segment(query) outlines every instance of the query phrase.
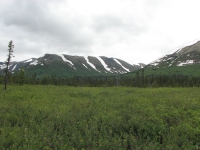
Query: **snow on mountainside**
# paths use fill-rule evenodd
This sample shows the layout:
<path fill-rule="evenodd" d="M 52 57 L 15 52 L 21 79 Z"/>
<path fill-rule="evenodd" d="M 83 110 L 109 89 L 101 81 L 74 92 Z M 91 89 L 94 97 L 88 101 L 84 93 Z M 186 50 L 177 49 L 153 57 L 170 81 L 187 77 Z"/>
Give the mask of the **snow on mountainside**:
<path fill-rule="evenodd" d="M 100 72 L 100 71 L 96 69 L 95 65 L 90 62 L 88 58 L 88 56 L 86 56 L 84 57 L 87 63 L 88 64 L 94 69 L 99 72 Z"/>
<path fill-rule="evenodd" d="M 97 57 L 97 58 L 101 63 L 107 71 L 113 73 L 111 70 L 112 69 L 108 67 L 106 63 L 105 63 L 101 57 Z"/>
<path fill-rule="evenodd" d="M 74 65 L 71 61 L 66 59 L 62 53 L 61 55 L 57 55 L 61 57 L 63 61 L 68 62 L 73 66 Z"/>
<path fill-rule="evenodd" d="M 126 68 L 116 59 L 114 59 L 122 68 L 128 72 L 130 72 L 130 70 Z"/>
<path fill-rule="evenodd" d="M 183 46 L 179 48 L 179 49 L 169 53 L 162 57 L 154 61 L 149 64 L 148 63 L 148 67 L 152 67 L 154 69 L 165 68 L 174 66 L 173 67 L 177 66 L 176 67 L 186 66 L 189 65 L 200 64 L 200 41 L 197 42 L 192 44 L 193 45 Z"/>
<path fill-rule="evenodd" d="M 44 56 L 37 58 L 31 58 L 23 61 L 17 62 L 12 62 L 9 66 L 9 70 L 13 73 L 17 71 L 21 68 L 25 69 L 25 72 L 33 72 L 41 74 L 49 74 L 53 73 L 62 74 L 61 72 L 65 72 L 66 76 L 67 74 L 74 75 L 90 75 L 111 74 L 121 74 L 129 72 L 138 70 L 138 69 L 142 68 L 141 65 L 132 65 L 122 60 L 115 58 L 110 58 L 103 56 L 93 57 L 95 56 L 74 56 L 62 54 L 45 54 Z M 4 71 L 2 70 L 6 67 L 5 63 L 0 63 L 0 73 Z"/>

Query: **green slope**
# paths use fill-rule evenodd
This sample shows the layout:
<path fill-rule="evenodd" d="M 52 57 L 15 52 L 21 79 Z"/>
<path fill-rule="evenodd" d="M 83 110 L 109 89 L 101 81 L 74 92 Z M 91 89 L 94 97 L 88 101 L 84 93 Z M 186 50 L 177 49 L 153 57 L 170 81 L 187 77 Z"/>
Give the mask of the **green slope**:
<path fill-rule="evenodd" d="M 99 74 L 100 73 L 91 68 L 90 69 L 85 69 L 83 65 L 76 66 L 76 69 L 77 67 L 79 71 L 77 71 L 73 68 L 69 66 L 62 63 L 55 62 L 50 65 L 46 64 L 43 66 L 39 65 L 35 66 L 33 66 L 25 70 L 25 74 L 28 76 L 31 76 L 35 74 L 40 78 L 55 75 L 59 77 L 65 77 L 82 76 L 98 76 Z M 112 75 L 110 74 L 103 73 L 101 74 L 106 76 L 108 75 Z"/>
<path fill-rule="evenodd" d="M 167 75 L 178 74 L 190 76 L 200 76 L 200 64 L 193 64 L 195 65 L 181 66 L 172 66 L 165 68 L 148 67 L 148 66 L 144 68 L 144 75 Z M 125 76 L 129 77 L 131 76 L 135 76 L 137 71 L 133 72 L 132 72 L 121 75 L 121 76 Z M 141 68 L 140 70 L 138 70 L 141 75 L 142 70 Z"/>

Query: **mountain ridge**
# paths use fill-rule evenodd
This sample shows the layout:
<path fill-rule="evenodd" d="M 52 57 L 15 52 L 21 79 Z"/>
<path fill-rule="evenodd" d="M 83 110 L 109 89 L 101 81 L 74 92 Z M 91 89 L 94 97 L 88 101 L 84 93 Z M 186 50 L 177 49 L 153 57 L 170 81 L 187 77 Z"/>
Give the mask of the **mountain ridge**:
<path fill-rule="evenodd" d="M 138 70 L 143 66 L 139 64 L 137 65 L 132 65 L 120 59 L 116 58 L 111 58 L 104 56 L 75 56 L 64 54 L 46 54 L 41 57 L 37 58 L 32 58 L 17 62 L 11 62 L 9 66 L 9 70 L 14 73 L 16 72 L 21 68 L 23 68 L 28 75 L 35 74 L 39 75 L 40 76 L 46 76 L 56 75 L 64 77 L 65 76 L 84 75 L 108 75 L 121 74 L 129 72 Z M 5 63 L 1 62 L 0 65 L 0 73 L 2 73 L 4 68 L 6 67 Z"/>

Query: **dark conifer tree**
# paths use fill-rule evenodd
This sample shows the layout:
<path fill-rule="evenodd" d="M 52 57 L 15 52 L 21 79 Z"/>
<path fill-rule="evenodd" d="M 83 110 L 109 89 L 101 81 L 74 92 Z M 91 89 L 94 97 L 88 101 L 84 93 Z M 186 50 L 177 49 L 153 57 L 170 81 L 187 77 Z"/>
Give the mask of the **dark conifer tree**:
<path fill-rule="evenodd" d="M 5 86 L 4 88 L 6 91 L 9 77 L 9 65 L 11 61 L 11 57 L 13 57 L 13 50 L 14 46 L 12 40 L 11 40 L 8 45 L 8 49 L 9 47 L 8 52 L 8 57 L 6 61 L 5 77 L 5 82 L 4 80 Z"/>

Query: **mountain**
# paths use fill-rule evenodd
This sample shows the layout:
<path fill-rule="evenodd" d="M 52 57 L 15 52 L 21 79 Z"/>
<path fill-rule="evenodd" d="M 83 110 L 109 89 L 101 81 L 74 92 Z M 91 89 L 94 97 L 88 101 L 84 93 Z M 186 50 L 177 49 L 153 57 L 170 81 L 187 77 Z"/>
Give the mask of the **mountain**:
<path fill-rule="evenodd" d="M 173 52 L 166 55 L 152 62 L 145 67 L 145 70 L 146 74 L 161 74 L 159 73 L 166 74 L 177 74 L 190 75 L 199 76 L 200 74 L 200 41 L 197 42 L 191 45 L 182 47 Z"/>
<path fill-rule="evenodd" d="M 84 76 L 91 76 L 108 75 L 123 74 L 129 72 L 135 71 L 141 68 L 142 68 L 143 64 L 133 65 L 130 64 L 122 60 L 115 58 L 110 58 L 103 56 L 96 57 L 92 56 L 74 56 L 62 54 L 61 55 L 53 54 L 45 54 L 44 56 L 37 58 L 31 58 L 23 61 L 17 62 L 11 62 L 9 66 L 9 70 L 13 73 L 17 72 L 22 67 L 25 71 L 26 75 L 30 75 L 30 76 L 35 74 L 39 77 L 49 76 L 54 75 L 63 77 Z M 3 74 L 3 70 L 4 70 L 6 66 L 4 62 L 0 62 L 0 73 Z"/>

